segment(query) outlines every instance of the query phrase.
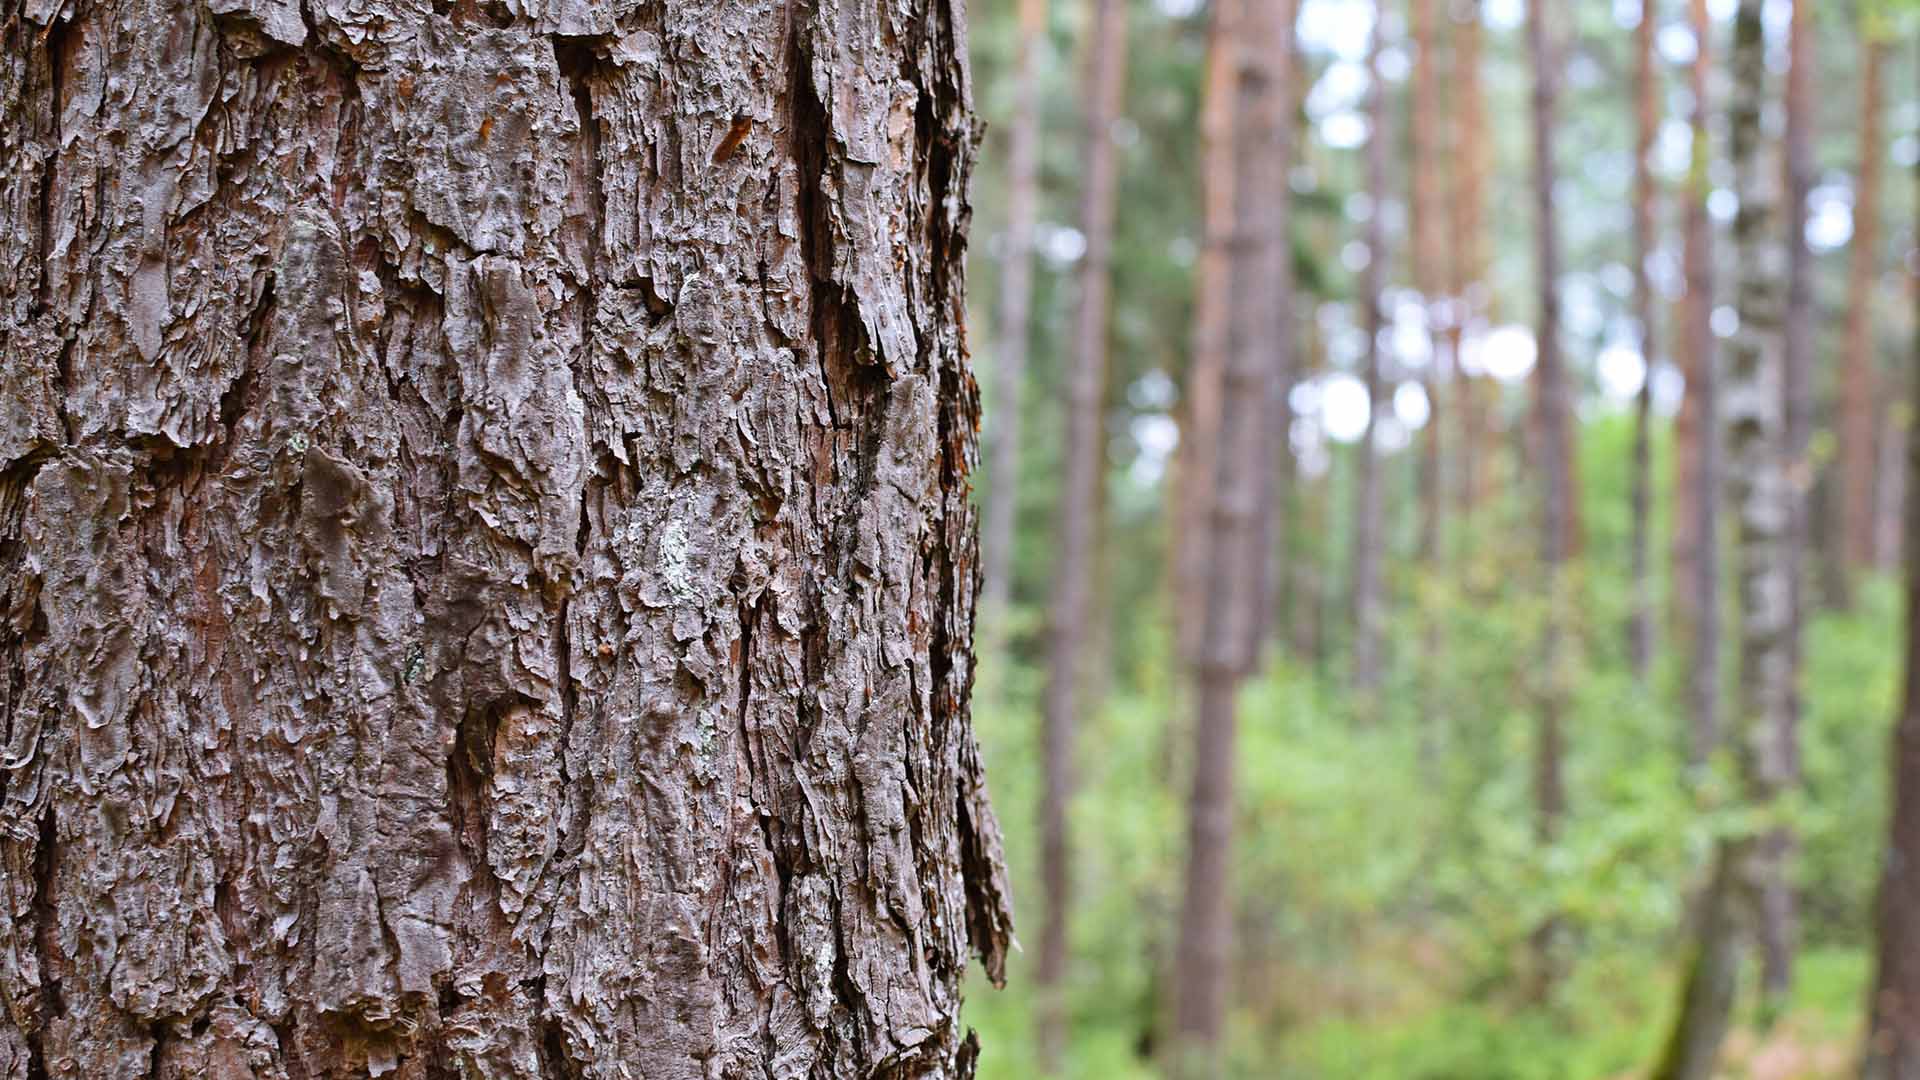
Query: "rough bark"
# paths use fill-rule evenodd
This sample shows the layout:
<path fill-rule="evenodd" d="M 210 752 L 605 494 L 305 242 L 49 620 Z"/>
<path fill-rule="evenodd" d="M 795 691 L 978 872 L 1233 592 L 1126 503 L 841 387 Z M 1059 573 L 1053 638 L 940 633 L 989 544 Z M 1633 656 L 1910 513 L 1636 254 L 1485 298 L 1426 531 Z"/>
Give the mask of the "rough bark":
<path fill-rule="evenodd" d="M 1214 61 L 1231 64 L 1232 80 L 1221 88 L 1232 93 L 1231 232 L 1208 234 L 1226 242 L 1228 346 L 1221 375 L 1216 469 L 1202 534 L 1207 556 L 1202 631 L 1192 669 L 1195 703 L 1194 745 L 1183 900 L 1175 958 L 1172 1074 L 1181 1080 L 1219 1076 L 1231 965 L 1234 783 L 1237 690 L 1258 661 L 1267 605 L 1263 587 L 1271 557 L 1268 530 L 1277 517 L 1272 480 L 1276 427 L 1270 405 L 1291 368 L 1289 303 L 1274 303 L 1273 289 L 1287 280 L 1286 120 L 1281 114 L 1290 109 L 1291 5 L 1287 0 L 1226 1 L 1216 6 L 1213 18 L 1228 20 L 1214 43 L 1244 42 Z"/>
<path fill-rule="evenodd" d="M 1042 749 L 1041 862 L 1044 906 L 1036 980 L 1041 1003 L 1038 1028 L 1041 1070 L 1052 1074 L 1060 1069 L 1066 1044 L 1067 1024 L 1063 995 L 1068 962 L 1072 864 L 1068 822 L 1074 771 L 1074 743 L 1086 671 L 1086 644 L 1093 577 L 1094 529 L 1105 458 L 1104 406 L 1108 363 L 1109 275 L 1117 176 L 1112 130 L 1120 111 L 1124 78 L 1125 8 L 1121 0 L 1091 0 L 1085 64 L 1085 167 L 1080 216 L 1086 247 L 1079 271 L 1080 289 L 1066 407 L 1066 448 L 1052 600 L 1049 679 L 1044 704 Z"/>
<path fill-rule="evenodd" d="M 1007 218 L 995 311 L 996 341 L 993 359 L 992 410 L 984 435 L 986 463 L 991 483 L 983 510 L 981 608 L 984 622 L 995 638 L 984 651 L 998 660 L 998 639 L 1010 599 L 1022 440 L 1021 412 L 1031 330 L 1032 268 L 1038 182 L 1040 112 L 1039 85 L 1048 0 L 1018 0 L 1019 40 L 1016 47 L 1014 103 L 1007 144 Z"/>
<path fill-rule="evenodd" d="M 1370 405 L 1366 427 L 1357 449 L 1359 476 L 1355 489 L 1352 589 L 1352 680 L 1363 711 L 1372 713 L 1381 678 L 1381 652 L 1384 629 L 1384 599 L 1382 595 L 1383 493 L 1377 434 L 1380 418 L 1386 406 L 1381 341 L 1383 327 L 1382 290 L 1388 257 L 1384 224 L 1389 138 L 1387 96 L 1379 62 L 1384 48 L 1383 18 L 1374 19 L 1368 65 L 1371 81 L 1368 103 L 1370 134 L 1365 154 L 1366 183 L 1371 210 L 1363 230 L 1368 259 L 1359 284 L 1362 328 L 1367 338 L 1362 378 Z"/>
<path fill-rule="evenodd" d="M 1907 583 L 1906 678 L 1903 704 L 1891 741 L 1891 807 L 1887 856 L 1884 861 L 1877 908 L 1876 972 L 1868 1005 L 1868 1030 L 1861 1073 L 1862 1080 L 1920 1080 L 1920 499 L 1906 502 Z M 1909 491 L 1920 490 L 1920 441 L 1909 444 L 1906 467 Z M 1910 285 L 1915 303 L 1920 305 L 1920 272 L 1911 272 Z M 1913 406 L 1920 411 L 1920 379 L 1907 386 Z M 1920 362 L 1920 327 L 1916 327 L 1910 362 Z M 1916 192 L 1920 192 L 1920 165 L 1915 165 Z"/>
<path fill-rule="evenodd" d="M 968 493 L 977 406 L 959 322 L 973 129 L 958 3 L 508 3 L 12 0 L 0 14 L 0 218 L 12 242 L 0 263 L 0 663 L 8 771 L 0 806 L 1 1068 L 7 1077 L 946 1077 L 973 1071 L 957 993 L 970 950 L 998 977 L 1010 929 L 997 840 L 968 718 L 975 555 Z"/>
<path fill-rule="evenodd" d="M 1787 256 L 1782 342 L 1782 411 L 1785 445 L 1784 468 L 1789 517 L 1784 558 L 1790 598 L 1785 646 L 1788 665 L 1787 699 L 1775 736 L 1787 783 L 1797 782 L 1800 773 L 1799 732 L 1802 709 L 1803 638 L 1806 609 L 1806 555 L 1809 543 L 1811 468 L 1809 454 L 1812 421 L 1810 379 L 1812 360 L 1813 303 L 1811 253 L 1806 243 L 1807 201 L 1813 178 L 1809 111 L 1813 54 L 1810 0 L 1794 0 L 1789 40 L 1790 65 L 1787 77 L 1784 143 L 1786 208 L 1782 230 Z M 1776 872 L 1761 883 L 1760 928 L 1763 1000 L 1769 1015 L 1783 1006 L 1792 982 L 1797 900 L 1785 869 L 1798 845 L 1792 828 L 1782 825 L 1766 836 L 1767 865 Z"/>
<path fill-rule="evenodd" d="M 1874 37 L 1863 21 L 1860 75 L 1860 142 L 1853 211 L 1852 255 L 1845 343 L 1839 374 L 1838 468 L 1840 477 L 1842 545 L 1849 570 L 1873 565 L 1875 551 L 1876 487 L 1879 460 L 1874 439 L 1878 375 L 1872 299 L 1879 270 L 1881 162 L 1886 153 L 1882 123 L 1882 75 L 1889 46 Z"/>
<path fill-rule="evenodd" d="M 1651 166 L 1661 115 L 1654 45 L 1659 0 L 1642 0 L 1634 36 L 1636 111 L 1633 207 L 1634 303 L 1645 376 L 1635 399 L 1631 487 L 1631 572 L 1632 604 L 1628 629 L 1628 656 L 1636 679 L 1644 686 L 1649 676 L 1653 655 L 1655 618 L 1650 559 L 1652 485 L 1651 458 L 1652 388 L 1659 348 L 1654 313 L 1657 302 L 1648 270 L 1657 241 L 1655 216 L 1658 187 Z"/>

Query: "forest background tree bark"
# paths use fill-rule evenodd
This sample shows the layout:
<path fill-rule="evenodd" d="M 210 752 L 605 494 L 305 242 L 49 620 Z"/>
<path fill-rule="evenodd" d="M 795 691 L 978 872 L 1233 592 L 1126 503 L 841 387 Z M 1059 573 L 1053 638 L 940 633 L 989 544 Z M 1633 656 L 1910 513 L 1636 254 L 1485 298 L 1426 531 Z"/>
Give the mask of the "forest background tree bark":
<path fill-rule="evenodd" d="M 1047 27 L 1048 0 L 1018 0 L 1019 37 L 1014 68 L 1014 106 L 1007 143 L 1007 217 L 995 314 L 996 328 L 990 417 L 983 436 L 990 484 L 983 508 L 981 609 L 988 636 L 981 653 L 998 659 L 1011 595 L 1023 425 L 1023 393 L 1031 334 L 1032 269 L 1039 182 L 1040 74 Z"/>
<path fill-rule="evenodd" d="M 976 555 L 968 493 L 978 406 L 960 326 L 973 122 L 962 10 L 953 1 L 519 6 L 143 0 L 15 3 L 0 10 L 0 223 L 11 238 L 0 264 L 0 694 L 9 767 L 0 807 L 1 1068 L 7 1076 L 93 1078 L 463 1076 L 970 1076 L 974 1050 L 957 1017 L 969 952 L 997 979 L 1011 938 L 997 839 L 968 715 Z"/>
<path fill-rule="evenodd" d="M 1041 1071 L 1053 1075 L 1062 1067 L 1067 1031 L 1064 992 L 1070 946 L 1068 921 L 1072 892 L 1072 854 L 1068 818 L 1074 783 L 1075 737 L 1087 667 L 1087 636 L 1094 579 L 1094 530 L 1106 454 L 1103 418 L 1108 369 L 1109 277 L 1117 181 L 1113 127 L 1122 110 L 1127 22 L 1124 0 L 1089 0 L 1091 30 L 1085 58 L 1085 177 L 1079 214 L 1086 247 L 1079 270 L 1080 288 L 1066 406 L 1065 471 L 1059 517 L 1047 690 L 1044 705 L 1042 749 L 1041 852 L 1044 908 L 1036 983 L 1041 1006 L 1038 1027 Z"/>

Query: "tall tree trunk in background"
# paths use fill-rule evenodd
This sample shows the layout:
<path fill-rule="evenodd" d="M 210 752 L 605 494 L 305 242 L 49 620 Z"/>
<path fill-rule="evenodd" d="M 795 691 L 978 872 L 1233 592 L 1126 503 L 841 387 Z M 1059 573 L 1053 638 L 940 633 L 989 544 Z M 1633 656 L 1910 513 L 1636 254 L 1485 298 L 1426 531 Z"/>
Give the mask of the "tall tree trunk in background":
<path fill-rule="evenodd" d="M 1293 30 L 1299 0 L 1264 0 L 1273 10 L 1263 15 L 1272 32 L 1260 40 L 1282 40 L 1287 51 L 1285 57 L 1262 57 L 1262 66 L 1248 76 L 1259 84 L 1252 96 L 1253 114 L 1242 119 L 1254 138 L 1254 153 L 1243 156 L 1245 207 L 1252 233 L 1262 242 L 1253 274 L 1237 282 L 1253 290 L 1239 316 L 1248 327 L 1240 347 L 1255 349 L 1268 370 L 1266 418 L 1260 428 L 1270 490 L 1262 493 L 1257 542 L 1261 551 L 1256 632 L 1260 641 L 1284 639 L 1274 631 L 1279 623 L 1280 595 L 1290 572 L 1284 544 L 1295 479 L 1295 466 L 1290 437 L 1294 417 L 1290 396 L 1296 376 L 1298 346 L 1293 311 L 1293 253 L 1291 229 L 1291 168 L 1296 116 L 1303 105 L 1302 89 L 1294 78 L 1296 51 Z"/>
<path fill-rule="evenodd" d="M 1021 412 L 1031 330 L 1032 268 L 1037 200 L 1040 114 L 1039 82 L 1047 19 L 1047 0 L 1018 0 L 1018 39 L 1014 75 L 1014 104 L 1007 145 L 1007 219 L 997 296 L 992 408 L 984 436 L 990 485 L 983 513 L 981 610 L 988 637 L 983 653 L 998 663 L 1010 598 L 1018 508 L 1019 468 L 1021 457 Z"/>
<path fill-rule="evenodd" d="M 1201 247 L 1196 264 L 1192 353 L 1185 387 L 1177 466 L 1179 486 L 1177 520 L 1188 525 L 1175 531 L 1175 630 L 1182 665 L 1191 666 L 1199 656 L 1204 629 L 1205 583 L 1208 554 L 1205 528 L 1215 479 L 1223 375 L 1229 346 L 1234 219 L 1234 135 L 1237 67 L 1240 44 L 1235 38 L 1241 9 L 1248 0 L 1211 0 L 1201 116 Z"/>
<path fill-rule="evenodd" d="M 1891 807 L 1887 856 L 1883 860 L 1877 911 L 1876 971 L 1869 1006 L 1869 1028 L 1860 1080 L 1909 1080 L 1920 1075 L 1920 499 L 1905 502 L 1907 560 L 1906 677 L 1904 703 L 1891 741 Z M 1920 440 L 1908 445 L 1907 491 L 1920 491 Z M 1920 416 L 1920 379 L 1913 379 L 1906 388 L 1915 413 Z M 1910 271 L 1910 296 L 1920 309 L 1920 272 Z M 1920 365 L 1920 325 L 1916 325 L 1909 366 Z M 1915 193 L 1920 195 L 1920 162 L 1914 166 Z"/>
<path fill-rule="evenodd" d="M 1271 562 L 1266 526 L 1274 520 L 1272 469 L 1276 434 L 1271 405 L 1291 366 L 1289 302 L 1271 291 L 1287 280 L 1286 128 L 1292 103 L 1287 72 L 1291 57 L 1291 4 L 1281 0 L 1257 0 L 1243 5 L 1227 0 L 1215 7 L 1216 45 L 1246 42 L 1213 62 L 1230 63 L 1233 124 L 1228 229 L 1207 232 L 1211 242 L 1229 241 L 1224 286 L 1228 293 L 1229 345 L 1221 375 L 1216 471 L 1207 518 L 1197 523 L 1206 549 L 1203 630 L 1193 668 L 1196 720 L 1183 904 L 1176 957 L 1172 1073 L 1181 1080 L 1218 1076 L 1231 966 L 1234 784 L 1237 692 L 1258 661 L 1267 603 L 1263 587 Z"/>
<path fill-rule="evenodd" d="M 1572 600 L 1566 566 L 1573 547 L 1573 475 L 1570 400 L 1559 346 L 1560 308 L 1558 293 L 1560 253 L 1554 191 L 1555 182 L 1554 115 L 1559 58 L 1550 40 L 1550 14 L 1558 9 L 1553 0 L 1530 0 L 1527 22 L 1528 48 L 1533 68 L 1533 169 L 1539 313 L 1535 386 L 1543 493 L 1543 557 L 1548 605 L 1542 652 L 1544 671 L 1535 755 L 1536 836 L 1543 847 L 1557 841 L 1565 811 L 1564 779 L 1567 616 Z M 1557 919 L 1549 918 L 1536 937 L 1538 972 L 1543 989 L 1557 978 Z"/>
<path fill-rule="evenodd" d="M 1862 17 L 1860 146 L 1853 212 L 1851 275 L 1847 292 L 1848 313 L 1846 339 L 1839 375 L 1838 467 L 1840 475 L 1842 550 L 1849 571 L 1871 565 L 1874 558 L 1878 461 L 1874 436 L 1878 370 L 1872 298 L 1879 270 L 1881 161 L 1887 152 L 1881 123 L 1882 75 L 1888 48 Z"/>
<path fill-rule="evenodd" d="M 1782 411 L 1785 447 L 1784 469 L 1789 518 L 1784 559 L 1790 598 L 1785 649 L 1789 665 L 1787 699 L 1774 734 L 1787 783 L 1796 783 L 1800 772 L 1799 731 L 1802 709 L 1803 636 L 1806 606 L 1806 556 L 1809 540 L 1812 333 L 1814 316 L 1811 283 L 1811 253 L 1806 242 L 1807 200 L 1813 177 L 1809 107 L 1813 58 L 1812 0 L 1794 0 L 1790 31 L 1784 142 L 1786 206 L 1782 235 L 1787 247 L 1787 273 L 1782 341 Z M 1785 871 L 1798 844 L 1791 828 L 1782 824 L 1765 838 L 1766 866 L 1775 871 L 1761 882 L 1760 930 L 1764 1011 L 1773 1016 L 1784 1004 L 1792 983 L 1797 907 L 1790 877 Z"/>
<path fill-rule="evenodd" d="M 1484 493 L 1489 465 L 1488 414 L 1483 377 L 1468 372 L 1460 362 L 1466 330 L 1483 319 L 1485 270 L 1484 188 L 1488 171 L 1485 108 L 1481 85 L 1482 20 L 1480 0 L 1461 0 L 1456 4 L 1452 40 L 1449 119 L 1453 144 L 1448 163 L 1452 195 L 1449 201 L 1450 290 L 1454 303 L 1449 329 L 1449 351 L 1454 359 L 1460 436 L 1455 465 L 1460 519 L 1465 521 Z"/>
<path fill-rule="evenodd" d="M 1367 338 L 1363 377 L 1370 407 L 1366 427 L 1357 451 L 1360 474 L 1355 490 L 1352 590 L 1353 623 L 1352 678 L 1364 714 L 1371 715 L 1377 710 L 1384 617 L 1381 575 L 1383 536 L 1383 498 L 1377 434 L 1385 404 L 1380 338 L 1383 330 L 1382 292 L 1387 263 L 1384 212 L 1387 184 L 1389 130 L 1386 92 L 1379 65 L 1384 46 L 1383 12 L 1374 19 L 1368 66 L 1371 80 L 1368 103 L 1370 134 L 1366 151 L 1366 182 L 1371 210 L 1365 225 L 1365 244 L 1369 257 L 1360 281 L 1361 324 Z"/>
<path fill-rule="evenodd" d="M 1445 133 L 1439 118 L 1442 94 L 1439 63 L 1440 38 L 1434 7 L 1437 0 L 1409 0 L 1411 26 L 1415 47 L 1410 104 L 1410 230 L 1412 241 L 1412 281 L 1421 298 L 1430 355 L 1421 380 L 1429 402 L 1429 421 L 1422 430 L 1422 450 L 1419 469 L 1420 518 L 1417 556 L 1432 574 L 1440 558 L 1445 505 L 1442 425 L 1436 421 L 1440 413 L 1440 378 L 1443 353 L 1443 293 L 1447 283 L 1445 268 L 1446 221 L 1442 214 L 1442 139 Z"/>
<path fill-rule="evenodd" d="M 1711 20 L 1707 0 L 1691 0 L 1690 13 L 1697 48 L 1691 75 L 1693 105 L 1691 159 L 1684 206 L 1687 352 L 1690 367 L 1685 395 L 1694 408 L 1691 484 L 1685 509 L 1691 512 L 1691 551 L 1683 566 L 1676 564 L 1676 593 L 1687 595 L 1692 645 L 1688 692 L 1689 702 L 1688 762 L 1694 767 L 1703 766 L 1721 740 L 1721 532 L 1723 428 L 1719 402 L 1720 360 L 1711 322 L 1715 292 L 1713 233 L 1707 205 L 1712 144 L 1710 124 Z M 1685 439 L 1679 453 L 1686 455 Z"/>
<path fill-rule="evenodd" d="M 1655 246 L 1657 184 L 1650 165 L 1661 117 L 1654 45 L 1658 0 L 1642 0 L 1635 35 L 1636 122 L 1633 223 L 1634 245 L 1634 299 L 1645 377 L 1636 398 L 1631 487 L 1631 549 L 1632 605 L 1628 637 L 1630 661 L 1636 679 L 1646 684 L 1653 655 L 1654 620 L 1650 557 L 1652 483 L 1651 462 L 1652 388 L 1658 351 L 1654 312 L 1657 304 L 1648 270 Z"/>
<path fill-rule="evenodd" d="M 1052 599 L 1049 678 L 1044 705 L 1042 750 L 1041 869 L 1044 909 L 1036 974 L 1041 1071 L 1056 1074 L 1062 1063 L 1067 1031 L 1064 985 L 1068 962 L 1072 863 L 1068 823 L 1074 771 L 1074 743 L 1086 671 L 1085 647 L 1093 576 L 1093 532 L 1106 457 L 1103 417 L 1108 365 L 1109 277 L 1118 170 L 1112 133 L 1123 103 L 1126 22 L 1124 0 L 1088 0 L 1090 29 L 1084 66 L 1085 150 L 1080 219 L 1086 246 L 1080 269 L 1080 290 L 1066 408 L 1065 464 Z"/>
<path fill-rule="evenodd" d="M 690 0 L 633 8 L 582 2 L 539 15 L 248 0 L 209 6 L 159 1 L 6 6 L 0 120 L 0 317 L 0 650 L 9 779 L 0 809 L 0 932 L 8 942 L 0 1057 L 17 1077 L 403 1076 L 971 1075 L 958 988 L 971 951 L 997 976 L 1010 935 L 996 836 L 968 716 L 975 554 L 968 492 L 977 406 L 959 327 L 973 125 L 962 18 L 954 3 L 857 2 L 758 12 Z"/>
<path fill-rule="evenodd" d="M 1776 172 L 1764 158 L 1761 116 L 1767 90 L 1762 0 L 1743 0 L 1735 18 L 1730 65 L 1729 150 L 1739 208 L 1733 225 L 1739 326 L 1728 346 L 1726 425 L 1728 442 L 1727 497 L 1737 516 L 1737 569 L 1740 625 L 1737 754 L 1746 801 L 1757 813 L 1769 811 L 1789 782 L 1780 742 L 1790 698 L 1790 665 L 1786 650 L 1791 603 L 1787 557 L 1790 490 L 1786 473 L 1782 322 L 1786 285 L 1777 245 Z M 1697 990 L 1704 1008 L 1684 1008 L 1671 1045 L 1674 1055 L 1656 1077 L 1689 1080 L 1710 1075 L 1730 1015 L 1741 925 L 1763 882 L 1784 872 L 1764 838 L 1742 832 L 1720 838 L 1715 849 L 1715 882 L 1701 911 L 1701 947 L 1688 979 L 1690 1005 Z M 1729 938 L 1733 959 L 1720 963 L 1721 937 Z"/>

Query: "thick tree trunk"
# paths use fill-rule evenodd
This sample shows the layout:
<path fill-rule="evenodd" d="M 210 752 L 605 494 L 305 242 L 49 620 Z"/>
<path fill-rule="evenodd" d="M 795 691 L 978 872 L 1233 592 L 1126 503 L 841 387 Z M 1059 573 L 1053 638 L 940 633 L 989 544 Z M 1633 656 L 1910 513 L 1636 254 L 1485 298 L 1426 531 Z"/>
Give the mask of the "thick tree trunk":
<path fill-rule="evenodd" d="M 995 313 L 996 327 L 991 406 L 984 437 L 990 485 L 983 509 L 981 610 L 991 638 L 985 652 L 997 662 L 1011 590 L 1022 440 L 1021 412 L 1031 330 L 1032 264 L 1037 200 L 1040 116 L 1039 81 L 1047 17 L 1047 0 L 1018 0 L 1019 40 L 1016 47 L 1014 108 L 1007 145 L 1007 218 Z"/>
<path fill-rule="evenodd" d="M 1652 389 L 1659 342 L 1653 314 L 1657 304 L 1648 270 L 1656 243 L 1655 204 L 1658 192 L 1651 161 L 1661 119 L 1659 81 L 1655 63 L 1654 37 L 1659 4 L 1657 0 L 1642 0 L 1635 35 L 1636 124 L 1633 209 L 1634 299 L 1645 377 L 1635 400 L 1631 493 L 1631 553 L 1632 605 L 1628 629 L 1628 651 L 1634 676 L 1644 686 L 1650 674 L 1653 652 L 1655 617 L 1650 563 L 1652 483 L 1651 464 Z"/>
<path fill-rule="evenodd" d="M 1692 454 L 1688 454 L 1687 439 L 1680 439 L 1679 455 L 1693 459 L 1685 510 L 1690 511 L 1690 554 L 1675 570 L 1687 573 L 1675 593 L 1687 595 L 1693 651 L 1688 690 L 1689 704 L 1688 761 L 1696 767 L 1704 764 L 1721 741 L 1721 569 L 1720 534 L 1723 427 L 1719 400 L 1720 362 L 1711 320 L 1715 290 L 1713 235 L 1707 204 L 1712 146 L 1709 122 L 1712 24 L 1706 0 L 1691 0 L 1691 22 L 1697 45 L 1691 76 L 1693 147 L 1685 203 L 1686 350 L 1690 363 L 1686 396 L 1693 406 Z"/>
<path fill-rule="evenodd" d="M 1550 40 L 1550 21 L 1557 6 L 1553 0 L 1530 0 L 1526 33 L 1534 77 L 1532 120 L 1538 311 L 1535 411 L 1540 442 L 1543 497 L 1543 560 L 1548 607 L 1543 637 L 1540 707 L 1535 749 L 1536 836 L 1543 847 L 1557 841 L 1567 808 L 1564 780 L 1567 630 L 1571 583 L 1565 568 L 1574 544 L 1571 404 L 1559 347 L 1560 305 L 1557 288 L 1560 271 L 1560 251 L 1555 204 L 1554 114 L 1559 62 Z M 1550 916 L 1535 935 L 1537 974 L 1542 995 L 1559 979 L 1558 918 Z"/>
<path fill-rule="evenodd" d="M 1 1069 L 9 1078 L 420 1077 L 968 1076 L 957 990 L 970 951 L 999 973 L 1009 932 L 996 833 L 968 720 L 975 554 L 967 492 L 977 406 L 959 326 L 972 133 L 962 14 L 950 0 L 913 3 L 456 5 L 134 0 L 55 6 L 30 0 L 0 16 L 0 216 L 14 243 L 0 263 L 0 656 L 9 775 L 0 809 Z"/>
<path fill-rule="evenodd" d="M 1202 629 L 1192 668 L 1196 712 L 1183 902 L 1175 960 L 1172 1073 L 1181 1080 L 1218 1076 L 1231 970 L 1233 826 L 1237 691 L 1257 663 L 1263 639 L 1271 527 L 1277 518 L 1272 478 L 1277 427 L 1271 405 L 1291 370 L 1288 282 L 1286 134 L 1293 102 L 1288 75 L 1292 46 L 1290 0 L 1224 1 L 1215 6 L 1215 46 L 1227 49 L 1211 62 L 1226 65 L 1233 78 L 1208 88 L 1233 94 L 1226 112 L 1232 119 L 1228 209 L 1231 229 L 1209 230 L 1210 242 L 1229 242 L 1222 259 L 1225 281 L 1200 283 L 1201 290 L 1217 284 L 1227 292 L 1228 346 L 1221 375 L 1215 473 L 1207 516 L 1197 525 L 1206 551 Z M 1208 174 L 1209 188 L 1223 178 Z"/>
<path fill-rule="evenodd" d="M 1906 502 L 1907 624 L 1905 697 L 1891 744 L 1892 803 L 1888 846 L 1878 898 L 1876 972 L 1869 1004 L 1869 1024 L 1861 1080 L 1920 1080 L 1920 499 Z M 1913 442 L 1905 465 L 1909 491 L 1920 491 L 1920 442 Z M 1912 380 L 1907 389 L 1914 407 L 1920 410 L 1920 380 Z M 1910 285 L 1915 304 L 1920 307 L 1920 273 L 1912 273 Z M 1916 327 L 1911 363 L 1920 363 L 1920 327 Z M 1920 166 L 1915 166 L 1916 191 L 1920 191 Z"/>
<path fill-rule="evenodd" d="M 1122 107 L 1126 24 L 1123 0 L 1091 0 L 1085 65 L 1085 166 L 1080 218 L 1087 246 L 1080 268 L 1080 291 L 1066 409 L 1066 451 L 1051 616 L 1050 671 L 1044 706 L 1041 851 L 1044 910 L 1036 978 L 1041 1004 L 1039 1019 L 1040 1065 L 1046 1073 L 1060 1070 L 1068 1032 L 1063 991 L 1068 963 L 1072 863 L 1067 820 L 1073 785 L 1074 743 L 1086 673 L 1086 644 L 1093 578 L 1094 528 L 1105 461 L 1105 434 L 1102 422 L 1108 367 L 1109 271 L 1117 181 L 1112 129 Z"/>
<path fill-rule="evenodd" d="M 1383 496 L 1377 433 L 1386 402 L 1380 341 L 1384 324 L 1382 291 L 1388 256 L 1384 223 L 1387 184 L 1389 131 L 1386 90 L 1379 63 L 1384 49 L 1384 18 L 1375 17 L 1368 66 L 1371 83 L 1368 102 L 1370 133 L 1366 150 L 1366 182 L 1370 208 L 1364 231 L 1368 260 L 1360 281 L 1361 324 L 1366 336 L 1363 378 L 1369 403 L 1368 421 L 1357 451 L 1359 475 L 1355 490 L 1352 584 L 1352 679 L 1363 713 L 1370 716 L 1377 711 L 1385 614 L 1382 592 Z"/>
<path fill-rule="evenodd" d="M 1806 243 L 1807 199 L 1813 178 L 1809 118 L 1811 66 L 1814 57 L 1811 0 L 1794 0 L 1789 46 L 1790 62 L 1786 92 L 1785 167 L 1786 211 L 1782 232 L 1787 248 L 1782 373 L 1786 495 L 1789 513 L 1785 558 L 1790 600 L 1785 648 L 1789 664 L 1787 700 L 1774 736 L 1788 784 L 1798 782 L 1807 556 L 1809 529 L 1812 334 L 1814 317 L 1811 284 L 1811 253 Z M 1763 969 L 1763 998 L 1769 1015 L 1784 1005 L 1792 980 L 1796 917 L 1795 893 L 1785 869 L 1798 845 L 1792 829 L 1782 824 L 1765 838 L 1766 863 L 1774 872 L 1761 885 L 1760 933 Z"/>
<path fill-rule="evenodd" d="M 1846 342 L 1839 373 L 1838 466 L 1841 484 L 1843 547 L 1849 570 L 1873 565 L 1875 551 L 1878 460 L 1874 436 L 1878 375 L 1872 297 L 1879 270 L 1881 161 L 1887 152 L 1881 124 L 1882 74 L 1889 46 L 1876 38 L 1863 19 L 1859 161 L 1853 210 L 1852 259 L 1849 285 Z"/>

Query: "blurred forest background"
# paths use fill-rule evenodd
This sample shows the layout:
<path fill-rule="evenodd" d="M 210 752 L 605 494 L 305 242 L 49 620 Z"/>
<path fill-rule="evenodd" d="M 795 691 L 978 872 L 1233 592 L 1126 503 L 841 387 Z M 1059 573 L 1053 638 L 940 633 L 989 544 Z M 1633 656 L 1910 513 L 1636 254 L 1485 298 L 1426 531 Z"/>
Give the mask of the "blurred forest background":
<path fill-rule="evenodd" d="M 982 638 L 974 703 L 1015 878 L 1023 949 L 1004 990 L 970 987 L 983 1076 L 1512 1078 L 1920 1076 L 1920 1004 L 1900 1004 L 1900 942 L 1919 964 L 1920 883 L 1888 876 L 1894 743 L 1907 665 L 1902 541 L 1914 410 L 1920 78 L 1913 5 L 1884 0 L 973 0 L 970 13 L 977 105 L 990 124 L 976 172 L 970 327 L 984 398 Z"/>

